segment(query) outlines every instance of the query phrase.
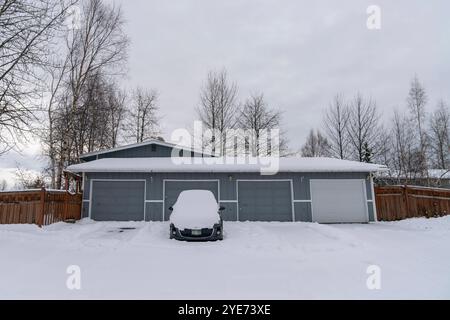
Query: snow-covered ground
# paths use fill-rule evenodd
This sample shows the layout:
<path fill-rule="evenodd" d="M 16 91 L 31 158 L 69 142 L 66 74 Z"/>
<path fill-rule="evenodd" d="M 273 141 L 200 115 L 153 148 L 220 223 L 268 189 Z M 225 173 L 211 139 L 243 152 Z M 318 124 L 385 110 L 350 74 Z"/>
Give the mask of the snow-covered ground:
<path fill-rule="evenodd" d="M 61 223 L 40 229 L 34 226 L 0 226 L 0 299 L 32 298 L 81 299 L 105 298 L 110 299 L 317 299 L 341 298 L 345 299 L 450 298 L 450 217 L 435 219 L 414 219 L 400 222 L 363 225 L 321 225 L 306 223 L 225 223 L 226 238 L 223 242 L 209 243 L 186 243 L 168 239 L 169 223 L 96 223 L 85 220 L 75 225 Z M 67 268 L 70 264 L 81 267 L 81 290 L 70 290 L 66 288 Z M 371 264 L 381 267 L 381 290 L 369 290 L 366 285 L 367 269 Z M 121 227 L 135 227 L 135 230 L 120 230 Z"/>

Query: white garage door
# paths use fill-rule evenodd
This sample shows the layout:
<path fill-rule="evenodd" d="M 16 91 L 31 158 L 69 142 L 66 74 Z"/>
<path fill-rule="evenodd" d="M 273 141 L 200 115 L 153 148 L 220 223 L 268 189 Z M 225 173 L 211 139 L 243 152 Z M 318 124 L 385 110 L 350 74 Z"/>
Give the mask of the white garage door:
<path fill-rule="evenodd" d="M 367 203 L 365 184 L 364 180 L 349 180 L 311 180 L 312 214 L 314 222 L 325 223 L 365 223 L 369 222 Z"/>

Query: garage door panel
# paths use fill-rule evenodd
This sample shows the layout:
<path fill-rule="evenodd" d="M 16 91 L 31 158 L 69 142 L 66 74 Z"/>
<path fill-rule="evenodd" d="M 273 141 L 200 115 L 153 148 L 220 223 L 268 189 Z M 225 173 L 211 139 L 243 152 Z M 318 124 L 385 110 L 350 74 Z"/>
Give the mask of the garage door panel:
<path fill-rule="evenodd" d="M 98 221 L 144 221 L 145 187 L 145 181 L 93 181 L 92 190 L 92 196 L 91 219 Z"/>
<path fill-rule="evenodd" d="M 362 180 L 352 180 L 311 180 L 311 189 L 313 205 L 313 218 L 314 222 L 325 223 L 364 223 L 368 222 L 368 218 L 367 203 L 365 189 L 365 182 Z"/>
<path fill-rule="evenodd" d="M 239 211 L 239 221 L 293 221 L 292 210 L 292 198 L 291 185 L 290 181 L 238 181 Z"/>
<path fill-rule="evenodd" d="M 174 205 L 177 200 L 179 195 L 182 191 L 189 190 L 207 190 L 211 191 L 214 195 L 218 202 L 219 198 L 218 181 L 165 181 L 165 208 L 164 217 L 165 221 L 168 221 L 170 217 L 170 213 L 169 208 Z"/>

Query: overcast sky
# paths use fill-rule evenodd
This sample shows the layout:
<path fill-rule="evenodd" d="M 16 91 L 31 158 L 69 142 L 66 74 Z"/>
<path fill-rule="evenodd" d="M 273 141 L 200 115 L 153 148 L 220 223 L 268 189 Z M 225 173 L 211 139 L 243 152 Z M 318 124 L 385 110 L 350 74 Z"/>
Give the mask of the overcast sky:
<path fill-rule="evenodd" d="M 292 148 L 299 148 L 311 127 L 321 127 L 322 112 L 336 93 L 352 96 L 358 91 L 374 98 L 387 118 L 391 116 L 392 107 L 404 107 L 410 81 L 416 72 L 429 92 L 431 108 L 440 97 L 450 100 L 450 1 L 334 1 L 204 0 L 157 1 L 141 0 L 117 1 L 122 4 L 127 22 L 127 31 L 132 39 L 128 84 L 159 89 L 165 135 L 176 128 L 190 126 L 195 118 L 195 108 L 199 100 L 199 90 L 209 70 L 225 68 L 239 87 L 239 96 L 243 100 L 255 91 L 264 93 L 270 106 L 284 111 L 284 123 L 288 133 Z M 367 7 L 375 3 L 381 7 L 382 28 L 378 31 L 366 29 Z"/>
<path fill-rule="evenodd" d="M 375 99 L 386 120 L 391 117 L 393 108 L 404 108 L 411 78 L 416 74 L 428 90 L 430 111 L 434 108 L 438 99 L 442 98 L 450 102 L 450 1 L 391 0 L 385 1 L 339 0 L 320 1 L 280 0 L 107 0 L 121 5 L 127 22 L 126 30 L 132 41 L 129 57 L 129 73 L 123 84 L 131 88 L 135 86 L 157 89 L 160 93 L 160 106 L 163 117 L 163 134 L 168 139 L 172 130 L 191 126 L 196 118 L 195 109 L 199 100 L 199 91 L 209 70 L 225 68 L 239 87 L 239 98 L 243 101 L 252 93 L 264 93 L 269 106 L 284 111 L 284 125 L 292 149 L 299 150 L 310 128 L 321 128 L 323 111 L 335 94 L 341 93 L 348 97 L 360 92 Z M 13 167 L 17 161 L 36 170 L 40 162 L 34 160 L 39 148 L 33 147 L 22 156 L 11 154 L 0 159 L 0 167 Z M 374 4 L 381 8 L 381 30 L 367 30 L 367 6 Z"/>

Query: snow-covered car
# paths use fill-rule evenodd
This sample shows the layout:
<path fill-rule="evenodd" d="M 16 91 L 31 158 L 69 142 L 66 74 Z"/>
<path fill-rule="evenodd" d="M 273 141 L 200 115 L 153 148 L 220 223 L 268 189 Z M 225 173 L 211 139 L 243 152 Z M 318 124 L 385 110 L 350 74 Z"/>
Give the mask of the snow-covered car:
<path fill-rule="evenodd" d="M 188 190 L 180 193 L 179 197 L 173 207 L 169 208 L 171 212 L 170 221 L 170 238 L 173 239 L 191 241 L 212 241 L 223 240 L 223 221 L 219 213 L 225 209 L 219 206 L 213 193 L 207 190 Z"/>

